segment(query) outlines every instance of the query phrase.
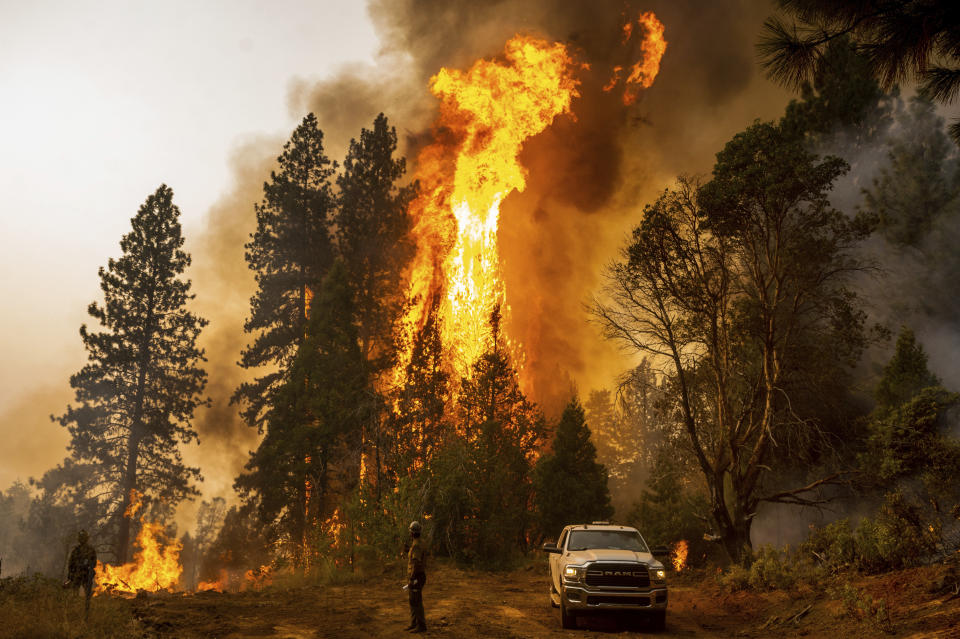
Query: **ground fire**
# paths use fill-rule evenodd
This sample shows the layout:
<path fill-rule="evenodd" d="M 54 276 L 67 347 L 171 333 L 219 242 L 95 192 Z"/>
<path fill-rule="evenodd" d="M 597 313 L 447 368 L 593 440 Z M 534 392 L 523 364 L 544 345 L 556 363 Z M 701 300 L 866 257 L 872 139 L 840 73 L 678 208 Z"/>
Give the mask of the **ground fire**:
<path fill-rule="evenodd" d="M 162 524 L 147 521 L 141 516 L 141 529 L 135 542 L 136 551 L 132 562 L 117 566 L 98 563 L 96 574 L 96 590 L 97 594 L 110 593 L 126 595 L 136 595 L 138 591 L 158 592 L 175 590 L 178 586 L 183 569 L 180 561 L 181 543 L 167 539 Z M 133 491 L 130 501 L 130 506 L 123 515 L 132 518 L 142 507 L 142 496 Z"/>

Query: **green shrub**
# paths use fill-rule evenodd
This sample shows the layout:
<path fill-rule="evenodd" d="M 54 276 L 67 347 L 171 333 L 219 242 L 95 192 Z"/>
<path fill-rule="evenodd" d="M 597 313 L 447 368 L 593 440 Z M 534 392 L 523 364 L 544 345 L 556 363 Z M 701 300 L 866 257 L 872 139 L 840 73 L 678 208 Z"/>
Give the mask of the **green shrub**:
<path fill-rule="evenodd" d="M 938 522 L 930 523 L 920 505 L 911 502 L 899 491 L 887 495 L 875 517 L 864 517 L 853 530 L 848 520 L 842 519 L 814 530 L 802 547 L 804 552 L 816 557 L 823 567 L 832 574 L 851 567 L 866 572 L 879 572 L 898 569 L 918 564 L 923 558 L 936 552 L 941 540 L 940 526 Z"/>
<path fill-rule="evenodd" d="M 876 599 L 862 590 L 848 583 L 845 583 L 831 590 L 829 594 L 841 600 L 845 614 L 859 621 L 867 623 L 884 632 L 890 634 L 894 633 L 893 625 L 885 599 Z"/>
<path fill-rule="evenodd" d="M 792 588 L 796 585 L 801 571 L 798 558 L 791 554 L 787 547 L 782 551 L 768 546 L 759 549 L 755 554 L 749 570 L 749 584 L 751 588 L 758 590 L 784 590 Z"/>
<path fill-rule="evenodd" d="M 750 569 L 738 564 L 733 564 L 724 571 L 718 574 L 718 582 L 721 587 L 730 592 L 735 592 L 748 589 L 750 586 Z"/>
<path fill-rule="evenodd" d="M 857 557 L 857 546 L 856 539 L 848 519 L 840 519 L 821 528 L 814 528 L 808 538 L 801 546 L 801 552 L 817 559 L 820 563 L 829 573 L 834 574 L 855 565 Z"/>

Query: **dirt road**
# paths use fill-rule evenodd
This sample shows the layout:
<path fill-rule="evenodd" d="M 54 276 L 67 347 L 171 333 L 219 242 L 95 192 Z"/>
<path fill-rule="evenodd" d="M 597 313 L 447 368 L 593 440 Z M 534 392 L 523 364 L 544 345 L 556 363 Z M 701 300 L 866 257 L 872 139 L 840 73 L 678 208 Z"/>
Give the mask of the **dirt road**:
<path fill-rule="evenodd" d="M 884 629 L 869 618 L 858 619 L 816 588 L 794 593 L 723 593 L 710 580 L 688 583 L 680 579 L 671 588 L 666 632 L 653 632 L 637 619 L 621 617 L 581 617 L 578 630 L 560 630 L 559 612 L 549 606 L 545 568 L 536 565 L 508 573 L 466 571 L 450 566 L 434 566 L 424 595 L 430 637 L 546 639 L 552 637 L 590 636 L 597 631 L 622 637 L 816 637 L 849 639 L 884 636 L 892 627 L 899 637 L 960 637 L 960 602 L 960 598 L 943 603 L 944 597 L 921 596 L 919 585 L 911 590 L 910 583 L 893 584 L 900 600 L 890 602 L 892 626 Z M 131 602 L 141 623 L 158 637 L 238 639 L 256 637 L 302 639 L 335 638 L 406 637 L 407 603 L 398 575 L 386 574 L 361 583 L 289 588 L 276 587 L 257 593 L 174 595 L 149 596 Z"/>

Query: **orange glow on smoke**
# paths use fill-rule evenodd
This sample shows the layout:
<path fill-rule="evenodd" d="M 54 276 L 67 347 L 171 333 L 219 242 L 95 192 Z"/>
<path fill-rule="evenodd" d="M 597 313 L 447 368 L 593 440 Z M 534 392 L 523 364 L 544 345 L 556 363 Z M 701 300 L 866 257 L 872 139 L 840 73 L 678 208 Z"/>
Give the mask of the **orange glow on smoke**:
<path fill-rule="evenodd" d="M 526 172 L 517 159 L 525 141 L 546 129 L 559 114 L 570 113 L 571 100 L 578 95 L 573 63 L 565 45 L 517 35 L 506 44 L 504 60 L 478 60 L 468 71 L 442 69 L 431 79 L 431 92 L 440 99 L 440 114 L 434 126 L 435 141 L 418 154 L 416 178 L 421 184 L 421 194 L 410 206 L 417 251 L 411 268 L 410 291 L 414 304 L 406 319 L 408 335 L 414 335 L 423 325 L 436 302 L 445 345 L 451 353 L 455 372 L 463 376 L 484 348 L 491 310 L 497 305 L 508 311 L 502 277 L 497 235 L 501 203 L 509 193 L 525 189 Z"/>
<path fill-rule="evenodd" d="M 136 550 L 133 561 L 119 566 L 97 563 L 95 583 L 95 594 L 110 593 L 134 595 L 140 590 L 155 592 L 163 590 L 172 591 L 176 588 L 183 570 L 178 557 L 182 548 L 180 542 L 167 540 L 162 524 L 144 521 L 141 517 L 142 526 L 135 542 Z M 132 491 L 130 505 L 125 512 L 125 516 L 131 517 L 140 510 L 142 503 L 140 494 Z"/>
<path fill-rule="evenodd" d="M 635 23 L 642 28 L 643 39 L 640 45 L 641 58 L 631 66 L 628 73 L 623 79 L 624 88 L 623 101 L 624 105 L 632 105 L 636 100 L 640 89 L 650 88 L 659 72 L 661 60 L 667 48 L 667 42 L 664 37 L 664 26 L 653 12 L 641 12 Z M 615 66 L 610 81 L 603 87 L 603 91 L 610 91 L 620 83 L 623 70 L 623 66 Z M 627 22 L 623 29 L 623 42 L 627 43 L 631 38 L 633 33 L 633 22 Z"/>
<path fill-rule="evenodd" d="M 688 542 L 685 540 L 681 540 L 675 545 L 673 550 L 671 553 L 671 560 L 673 567 L 676 572 L 680 572 L 685 570 L 688 553 Z"/>

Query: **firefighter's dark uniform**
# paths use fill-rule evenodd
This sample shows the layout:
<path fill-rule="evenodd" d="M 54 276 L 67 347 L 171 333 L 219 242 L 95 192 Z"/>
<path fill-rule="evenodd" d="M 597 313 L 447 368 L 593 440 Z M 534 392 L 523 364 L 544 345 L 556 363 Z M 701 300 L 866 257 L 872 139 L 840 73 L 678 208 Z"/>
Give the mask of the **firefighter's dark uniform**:
<path fill-rule="evenodd" d="M 409 629 L 418 632 L 422 632 L 426 630 L 425 614 L 423 605 L 422 590 L 426 582 L 425 565 L 425 553 L 419 537 L 413 537 L 408 554 L 408 588 L 411 619 Z"/>
<path fill-rule="evenodd" d="M 89 613 L 90 602 L 92 595 L 97 559 L 97 552 L 88 542 L 88 534 L 82 530 L 78 536 L 79 544 L 73 549 L 69 557 L 68 568 L 68 584 L 76 591 L 83 586 L 85 593 L 85 612 Z"/>

